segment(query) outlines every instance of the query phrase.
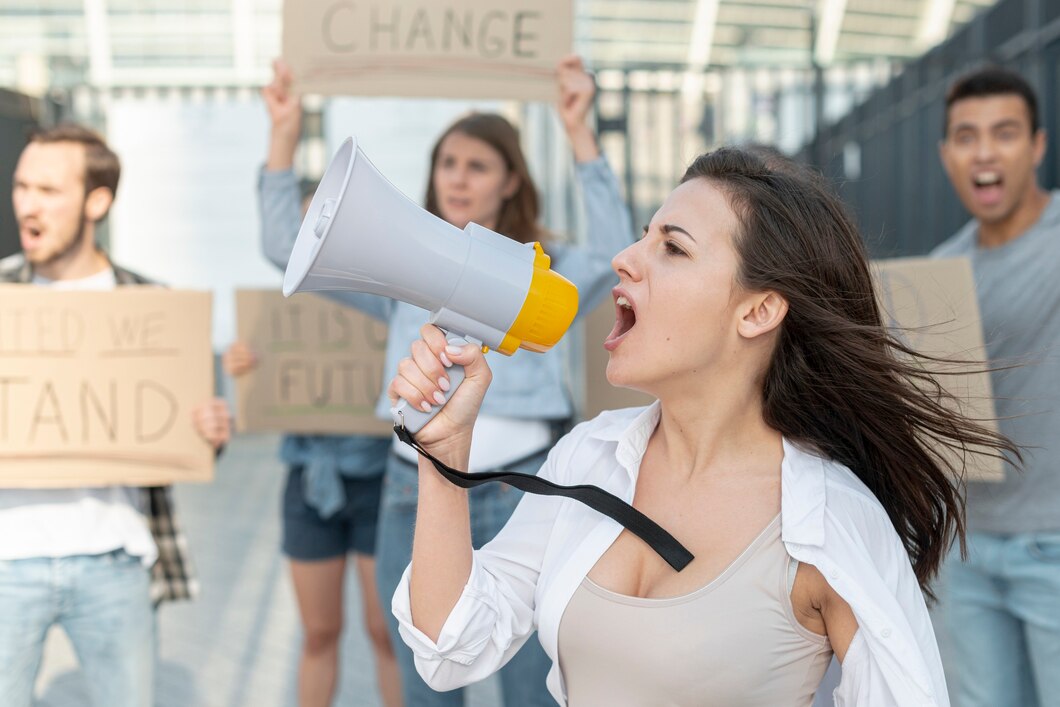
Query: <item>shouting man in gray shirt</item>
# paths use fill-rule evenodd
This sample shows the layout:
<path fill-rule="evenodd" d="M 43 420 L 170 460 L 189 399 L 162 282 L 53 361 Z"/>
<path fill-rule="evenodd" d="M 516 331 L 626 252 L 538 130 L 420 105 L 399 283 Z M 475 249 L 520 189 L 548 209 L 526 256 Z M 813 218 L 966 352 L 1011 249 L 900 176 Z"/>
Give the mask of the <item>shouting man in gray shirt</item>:
<path fill-rule="evenodd" d="M 1060 705 L 1060 533 L 1060 193 L 1041 189 L 1035 172 L 1045 153 L 1046 136 L 1039 124 L 1036 95 L 1025 80 L 1009 71 L 992 66 L 962 77 L 948 90 L 944 135 L 940 150 L 943 164 L 957 194 L 974 219 L 933 252 L 936 257 L 969 256 L 972 262 L 988 355 L 995 366 L 1010 368 L 994 372 L 992 380 L 1001 430 L 1024 449 L 1024 469 L 1008 468 L 1002 483 L 970 483 L 968 491 L 968 561 L 952 556 L 944 569 L 940 609 L 953 646 L 956 703 L 962 707 L 1018 707 Z"/>

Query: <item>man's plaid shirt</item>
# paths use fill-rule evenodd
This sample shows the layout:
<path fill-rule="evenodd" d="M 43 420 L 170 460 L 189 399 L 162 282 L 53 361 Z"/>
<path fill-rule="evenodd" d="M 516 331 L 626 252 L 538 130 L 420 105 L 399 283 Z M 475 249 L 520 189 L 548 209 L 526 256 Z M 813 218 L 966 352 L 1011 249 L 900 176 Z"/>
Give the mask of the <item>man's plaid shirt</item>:
<path fill-rule="evenodd" d="M 198 584 L 188 553 L 186 539 L 177 521 L 170 488 L 164 487 L 143 487 L 144 503 L 150 528 L 158 550 L 158 558 L 152 569 L 151 596 L 155 603 L 192 598 L 198 593 Z M 0 260 L 0 283 L 31 284 L 33 275 L 32 268 L 20 253 Z M 117 286 L 157 284 L 133 272 L 112 264 Z"/>

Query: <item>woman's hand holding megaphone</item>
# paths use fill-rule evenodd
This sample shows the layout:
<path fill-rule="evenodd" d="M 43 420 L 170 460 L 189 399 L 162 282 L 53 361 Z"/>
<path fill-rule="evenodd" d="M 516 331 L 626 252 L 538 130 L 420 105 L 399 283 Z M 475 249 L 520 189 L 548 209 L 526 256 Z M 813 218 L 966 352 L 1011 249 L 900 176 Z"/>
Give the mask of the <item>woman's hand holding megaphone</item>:
<path fill-rule="evenodd" d="M 492 374 L 480 347 L 472 344 L 457 347 L 448 343 L 445 332 L 435 326 L 428 324 L 421 328 L 421 339 L 414 342 L 411 348 L 411 355 L 399 363 L 397 375 L 388 386 L 388 395 L 393 403 L 402 398 L 415 408 L 427 411 L 443 402 L 450 385 L 448 372 L 453 365 L 463 366 L 464 378 L 457 389 L 441 409 L 416 435 L 416 441 L 433 455 L 448 464 L 465 469 L 470 448 L 472 431 L 482 401 L 492 379 Z"/>

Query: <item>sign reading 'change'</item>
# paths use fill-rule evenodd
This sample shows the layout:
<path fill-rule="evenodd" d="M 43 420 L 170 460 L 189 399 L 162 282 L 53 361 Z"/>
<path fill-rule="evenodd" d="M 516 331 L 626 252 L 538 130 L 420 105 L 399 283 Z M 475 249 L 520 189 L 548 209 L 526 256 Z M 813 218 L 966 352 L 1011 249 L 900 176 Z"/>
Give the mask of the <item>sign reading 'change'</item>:
<path fill-rule="evenodd" d="M 284 11 L 283 52 L 303 92 L 331 94 L 552 100 L 555 96 L 554 69 L 559 59 L 571 51 L 573 18 L 571 0 L 309 0 L 305 2 L 286 1 Z"/>

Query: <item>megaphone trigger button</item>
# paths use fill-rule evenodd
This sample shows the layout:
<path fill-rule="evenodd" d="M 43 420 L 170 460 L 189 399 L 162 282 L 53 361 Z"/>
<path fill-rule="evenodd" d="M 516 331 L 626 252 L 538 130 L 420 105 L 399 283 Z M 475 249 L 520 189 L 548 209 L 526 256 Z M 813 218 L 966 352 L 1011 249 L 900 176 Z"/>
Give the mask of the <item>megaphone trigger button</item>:
<path fill-rule="evenodd" d="M 322 206 L 320 213 L 313 229 L 315 234 L 318 238 L 322 238 L 335 212 L 337 201 L 333 198 L 326 198 Z"/>
<path fill-rule="evenodd" d="M 488 346 L 484 345 L 481 348 L 482 352 L 484 355 L 488 353 L 490 349 L 489 348 Z"/>

